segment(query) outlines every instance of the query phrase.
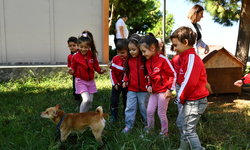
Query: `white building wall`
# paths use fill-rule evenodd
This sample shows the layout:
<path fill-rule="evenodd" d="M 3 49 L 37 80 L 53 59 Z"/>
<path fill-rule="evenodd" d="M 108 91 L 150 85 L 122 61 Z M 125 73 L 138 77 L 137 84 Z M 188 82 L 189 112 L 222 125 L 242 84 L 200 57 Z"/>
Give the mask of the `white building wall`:
<path fill-rule="evenodd" d="M 44 62 L 49 63 L 62 62 L 66 62 L 70 52 L 67 46 L 67 41 L 70 36 L 77 36 L 84 30 L 89 30 L 93 34 L 96 46 L 99 53 L 98 60 L 102 63 L 102 49 L 103 45 L 102 36 L 102 0 L 0 0 L 0 45 L 1 43 L 0 52 L 0 63 L 30 62 Z"/>

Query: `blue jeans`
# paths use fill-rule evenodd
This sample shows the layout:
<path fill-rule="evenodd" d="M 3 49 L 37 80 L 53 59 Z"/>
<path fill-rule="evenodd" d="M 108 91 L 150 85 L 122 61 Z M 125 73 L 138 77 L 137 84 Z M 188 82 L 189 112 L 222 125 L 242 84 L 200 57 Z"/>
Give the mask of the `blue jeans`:
<path fill-rule="evenodd" d="M 137 102 L 138 102 L 141 114 L 144 120 L 144 124 L 146 125 L 147 117 L 147 106 L 149 98 L 149 93 L 147 92 L 140 92 L 128 91 L 127 96 L 127 102 L 125 112 L 125 124 L 127 128 L 133 128 L 133 126 L 137 110 Z"/>
<path fill-rule="evenodd" d="M 181 136 L 181 140 L 186 141 L 188 141 L 193 150 L 201 150 L 206 148 L 201 147 L 201 144 L 198 136 L 196 132 L 196 128 L 197 124 L 198 123 L 201 116 L 205 110 L 207 106 L 207 97 L 204 98 L 192 101 L 186 101 L 182 108 L 181 109 L 177 118 L 176 124 L 180 131 Z"/>

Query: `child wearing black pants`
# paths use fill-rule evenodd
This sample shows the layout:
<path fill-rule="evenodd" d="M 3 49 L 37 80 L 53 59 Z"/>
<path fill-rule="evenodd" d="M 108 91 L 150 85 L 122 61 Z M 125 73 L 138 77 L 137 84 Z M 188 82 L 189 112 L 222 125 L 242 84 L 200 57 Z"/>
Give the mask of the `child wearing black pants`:
<path fill-rule="evenodd" d="M 111 111 L 112 119 L 111 121 L 113 122 L 117 119 L 118 107 L 119 101 L 119 97 L 120 93 L 122 93 L 123 101 L 123 116 L 125 116 L 125 112 L 127 96 L 127 87 L 125 88 L 122 87 L 122 83 L 124 75 L 124 65 L 126 60 L 128 48 L 128 43 L 126 39 L 122 39 L 120 40 L 119 40 L 116 46 L 117 51 L 117 55 L 113 57 L 112 62 L 110 68 L 110 76 L 112 84 L 111 103 L 110 107 Z"/>

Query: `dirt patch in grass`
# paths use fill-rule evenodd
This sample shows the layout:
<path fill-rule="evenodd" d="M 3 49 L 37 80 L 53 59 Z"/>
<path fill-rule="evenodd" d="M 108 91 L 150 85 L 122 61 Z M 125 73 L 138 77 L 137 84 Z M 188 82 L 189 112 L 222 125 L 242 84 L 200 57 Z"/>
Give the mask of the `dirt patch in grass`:
<path fill-rule="evenodd" d="M 228 94 L 210 95 L 208 98 L 208 108 L 209 106 L 212 110 L 214 108 L 212 107 L 219 108 L 227 108 L 222 110 L 225 112 L 232 113 L 240 112 L 240 113 L 244 111 L 247 112 L 247 115 L 250 116 L 249 109 L 250 111 L 250 91 L 243 90 L 241 95 L 235 94 Z M 217 108 L 217 111 L 215 111 L 215 112 L 219 113 Z"/>

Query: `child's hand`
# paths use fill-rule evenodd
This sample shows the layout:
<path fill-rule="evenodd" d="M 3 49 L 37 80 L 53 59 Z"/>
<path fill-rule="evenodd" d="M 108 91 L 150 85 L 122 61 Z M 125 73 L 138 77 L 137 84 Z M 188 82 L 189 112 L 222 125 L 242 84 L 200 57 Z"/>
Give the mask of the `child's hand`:
<path fill-rule="evenodd" d="M 128 86 L 128 82 L 123 82 L 122 87 L 125 88 Z"/>
<path fill-rule="evenodd" d="M 74 70 L 72 68 L 68 68 L 68 71 L 67 72 L 72 75 L 74 74 Z"/>
<path fill-rule="evenodd" d="M 152 94 L 152 86 L 149 86 L 147 89 L 148 93 Z"/>
<path fill-rule="evenodd" d="M 242 80 L 237 80 L 234 84 L 235 86 L 240 87 L 244 84 L 243 83 Z"/>
<path fill-rule="evenodd" d="M 115 86 L 114 84 L 114 88 L 117 90 L 118 90 L 118 86 L 120 86 L 120 84 L 118 82 Z"/>
<path fill-rule="evenodd" d="M 205 48 L 204 54 L 208 54 L 209 52 L 209 48 L 207 44 Z"/>
<path fill-rule="evenodd" d="M 173 93 L 169 90 L 167 90 L 164 95 L 166 99 L 167 98 L 171 98 L 172 94 Z"/>
<path fill-rule="evenodd" d="M 150 81 L 150 80 L 149 76 L 145 76 L 145 77 L 148 81 L 149 83 Z"/>
<path fill-rule="evenodd" d="M 110 68 L 111 67 L 111 63 L 108 63 L 108 67 Z"/>
<path fill-rule="evenodd" d="M 106 68 L 103 68 L 103 70 L 102 68 L 100 72 L 103 73 L 107 71 Z"/>

